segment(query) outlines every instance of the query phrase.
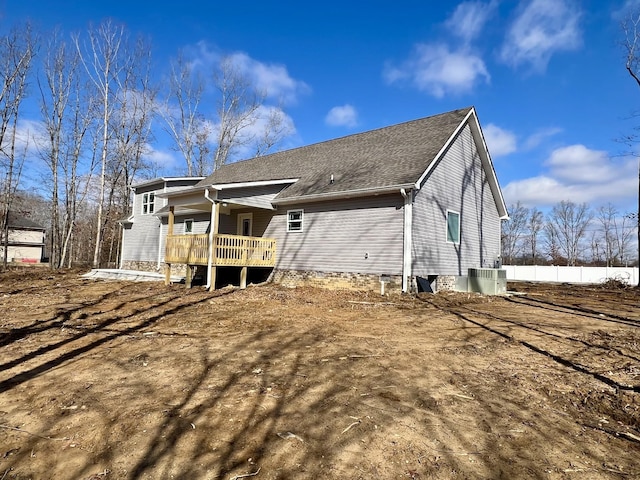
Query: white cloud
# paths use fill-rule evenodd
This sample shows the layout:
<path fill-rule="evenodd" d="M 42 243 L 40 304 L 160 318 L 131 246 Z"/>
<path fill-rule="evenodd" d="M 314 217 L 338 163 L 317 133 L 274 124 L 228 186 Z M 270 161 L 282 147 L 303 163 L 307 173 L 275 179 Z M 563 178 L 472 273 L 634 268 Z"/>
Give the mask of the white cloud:
<path fill-rule="evenodd" d="M 482 80 L 489 81 L 490 77 L 484 62 L 481 58 L 465 48 L 452 52 L 446 44 L 417 44 L 410 58 L 397 68 L 388 65 L 384 72 L 384 77 L 388 84 L 407 82 L 412 84 L 421 91 L 425 91 L 434 96 L 440 98 L 449 93 L 459 94 L 469 92 L 477 82 Z"/>
<path fill-rule="evenodd" d="M 591 150 L 580 144 L 555 149 L 545 163 L 545 165 L 549 166 L 554 177 L 564 181 L 583 184 L 586 183 L 600 183 L 614 180 L 620 174 L 620 170 L 612 164 L 606 151 Z"/>
<path fill-rule="evenodd" d="M 42 157 L 45 153 L 49 142 L 44 123 L 40 121 L 27 119 L 23 119 L 18 121 L 15 132 L 15 153 L 17 161 L 21 161 L 22 155 L 26 158 L 33 158 Z M 9 151 L 13 133 L 13 128 L 9 127 L 2 140 L 4 140 L 3 149 Z"/>
<path fill-rule="evenodd" d="M 175 156 L 171 153 L 166 151 L 160 150 L 155 149 L 152 145 L 146 144 L 145 148 L 144 159 L 150 162 L 155 166 L 162 170 L 169 170 L 175 167 L 177 163 Z"/>
<path fill-rule="evenodd" d="M 525 205 L 542 207 L 553 205 L 565 199 L 578 203 L 603 204 L 607 202 L 627 201 L 637 194 L 637 164 L 635 158 L 611 158 L 603 151 L 589 149 L 583 145 L 578 144 L 555 149 L 544 163 L 547 168 L 546 173 L 530 178 L 510 182 L 503 190 L 508 204 L 520 201 Z"/>
<path fill-rule="evenodd" d="M 579 24 L 581 13 L 578 5 L 571 0 L 534 0 L 521 2 L 521 11 L 509 29 L 506 36 L 501 52 L 501 59 L 506 63 L 515 67 L 523 64 L 527 64 L 537 71 L 544 71 L 551 57 L 556 52 L 576 50 L 581 44 L 581 34 Z"/>
<path fill-rule="evenodd" d="M 227 54 L 205 42 L 201 41 L 195 45 L 185 49 L 185 54 L 192 68 L 206 75 L 210 75 L 212 71 L 218 67 L 224 59 L 228 59 L 235 68 L 249 79 L 256 88 L 265 93 L 267 97 L 288 104 L 295 103 L 300 95 L 309 93 L 311 89 L 305 82 L 293 78 L 285 65 L 273 63 L 265 63 L 254 59 L 244 52 L 235 52 Z"/>
<path fill-rule="evenodd" d="M 516 135 L 512 132 L 503 129 L 493 124 L 488 124 L 483 129 L 485 140 L 490 153 L 493 158 L 497 157 L 507 155 L 516 151 L 517 147 L 517 142 Z"/>
<path fill-rule="evenodd" d="M 284 101 L 286 103 L 294 103 L 299 95 L 309 92 L 310 90 L 307 84 L 301 81 L 295 79 L 290 76 L 287 69 L 284 65 L 270 63 L 270 65 L 253 59 L 246 54 L 241 52 L 237 52 L 230 55 L 229 58 L 234 65 L 243 73 L 253 80 L 256 87 L 260 90 L 265 92 L 268 97 Z"/>
<path fill-rule="evenodd" d="M 468 43 L 478 37 L 484 26 L 493 13 L 497 5 L 497 1 L 493 0 L 487 3 L 475 1 L 469 1 L 459 4 L 450 18 L 445 22 L 445 26 L 455 35 L 461 38 L 464 42 Z"/>
<path fill-rule="evenodd" d="M 524 147 L 527 151 L 537 147 L 547 139 L 564 131 L 560 128 L 554 127 L 549 127 L 547 128 L 540 129 L 531 135 L 526 139 L 524 143 Z"/>
<path fill-rule="evenodd" d="M 346 104 L 345 105 L 333 107 L 328 113 L 325 118 L 326 124 L 332 126 L 339 126 L 354 127 L 358 125 L 357 111 L 352 105 Z"/>

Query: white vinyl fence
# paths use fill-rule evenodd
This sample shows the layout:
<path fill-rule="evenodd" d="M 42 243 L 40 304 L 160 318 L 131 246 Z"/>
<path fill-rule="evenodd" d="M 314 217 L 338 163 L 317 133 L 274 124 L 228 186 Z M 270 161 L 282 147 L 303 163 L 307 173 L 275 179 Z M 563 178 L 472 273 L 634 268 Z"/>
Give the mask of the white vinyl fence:
<path fill-rule="evenodd" d="M 601 283 L 611 279 L 619 280 L 632 285 L 638 285 L 639 268 L 635 267 L 582 267 L 560 266 L 533 266 L 503 265 L 502 269 L 506 270 L 507 280 L 551 282 L 584 283 Z"/>

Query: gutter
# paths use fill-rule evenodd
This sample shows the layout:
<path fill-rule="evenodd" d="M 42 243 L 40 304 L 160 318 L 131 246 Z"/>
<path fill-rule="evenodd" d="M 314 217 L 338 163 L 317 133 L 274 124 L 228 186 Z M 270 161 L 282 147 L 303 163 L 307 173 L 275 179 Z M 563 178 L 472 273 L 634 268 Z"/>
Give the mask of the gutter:
<path fill-rule="evenodd" d="M 344 199 L 378 195 L 396 193 L 400 190 L 409 190 L 415 187 L 414 183 L 403 184 L 383 187 L 364 188 L 344 191 L 297 196 L 271 200 L 273 205 L 283 205 L 303 203 L 321 201 L 335 199 Z"/>

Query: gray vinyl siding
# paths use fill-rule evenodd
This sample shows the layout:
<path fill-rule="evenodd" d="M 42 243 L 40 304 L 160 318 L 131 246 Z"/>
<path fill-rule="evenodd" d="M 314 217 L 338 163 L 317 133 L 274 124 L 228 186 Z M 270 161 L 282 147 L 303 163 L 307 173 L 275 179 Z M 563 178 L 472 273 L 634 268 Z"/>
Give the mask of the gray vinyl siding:
<path fill-rule="evenodd" d="M 133 201 L 133 223 L 125 225 L 123 232 L 122 251 L 122 261 L 138 261 L 157 262 L 159 249 L 162 248 L 160 259 L 164 259 L 164 248 L 167 231 L 166 216 L 162 221 L 155 214 L 142 214 L 143 197 L 144 193 L 158 193 L 168 191 L 175 191 L 192 186 L 196 182 L 193 180 L 178 180 L 166 185 L 164 181 L 136 188 Z M 154 202 L 154 212 L 158 211 L 167 204 L 167 200 L 156 196 Z"/>
<path fill-rule="evenodd" d="M 493 265 L 500 251 L 500 221 L 497 207 L 493 196 L 469 127 L 467 126 L 461 132 L 425 181 L 422 188 L 414 198 L 412 247 L 413 275 L 425 277 L 429 275 L 466 275 L 468 268 L 488 267 Z M 446 237 L 446 220 L 447 210 L 460 213 L 460 245 L 448 243 Z"/>
<path fill-rule="evenodd" d="M 219 234 L 229 234 L 234 235 L 238 234 L 238 226 L 237 228 L 238 215 L 248 213 L 252 213 L 252 236 L 257 237 L 269 236 L 264 234 L 276 211 L 271 210 L 257 209 L 245 208 L 247 209 L 233 209 L 230 215 L 220 214 Z"/>
<path fill-rule="evenodd" d="M 123 261 L 146 261 L 150 262 L 157 261 L 157 254 L 160 231 L 160 221 L 154 214 L 142 214 L 143 196 L 146 193 L 157 193 L 162 191 L 163 183 L 153 184 L 136 190 L 133 199 L 133 223 L 125 226 L 123 231 L 122 254 Z M 154 206 L 154 211 L 159 210 L 164 204 L 162 199 L 155 197 Z"/>
<path fill-rule="evenodd" d="M 289 184 L 281 185 L 267 185 L 251 187 L 225 189 L 218 192 L 218 200 L 227 200 L 230 202 L 238 201 L 243 205 L 247 205 L 248 207 L 267 208 L 271 208 L 271 202 L 279 192 Z"/>
<path fill-rule="evenodd" d="M 402 272 L 403 222 L 402 197 L 398 194 L 347 200 L 286 206 L 280 206 L 265 229 L 264 236 L 277 239 L 277 259 L 276 268 L 287 270 L 304 270 L 324 272 L 345 272 L 398 275 Z M 303 209 L 303 232 L 287 232 L 287 210 Z M 254 219 L 254 225 L 260 224 Z"/>

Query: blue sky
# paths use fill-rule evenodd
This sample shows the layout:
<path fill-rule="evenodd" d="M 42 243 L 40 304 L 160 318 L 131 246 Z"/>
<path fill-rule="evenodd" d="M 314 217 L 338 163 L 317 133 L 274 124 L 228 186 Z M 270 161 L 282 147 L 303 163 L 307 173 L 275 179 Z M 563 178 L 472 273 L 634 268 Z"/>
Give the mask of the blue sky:
<path fill-rule="evenodd" d="M 589 203 L 595 207 L 611 201 L 623 211 L 636 211 L 638 159 L 625 155 L 627 148 L 617 140 L 640 122 L 629 118 L 640 106 L 640 91 L 625 71 L 619 23 L 625 11 L 640 7 L 640 0 L 558 0 L 439 2 L 401 0 L 357 2 L 327 0 L 318 3 L 246 1 L 242 2 L 184 0 L 180 2 L 117 0 L 106 2 L 38 0 L 0 0 L 0 21 L 4 27 L 30 18 L 39 29 L 47 30 L 59 24 L 66 32 L 80 31 L 107 18 L 124 23 L 131 33 L 150 37 L 155 71 L 159 80 L 180 49 L 207 62 L 224 55 L 236 55 L 256 81 L 282 100 L 282 107 L 296 132 L 284 142 L 286 147 L 299 146 L 469 106 L 475 105 L 507 203 L 520 201 L 529 206 L 547 207 L 562 200 Z M 161 174 L 172 175 L 181 163 L 168 145 L 153 144 L 154 154 L 167 165 Z"/>

